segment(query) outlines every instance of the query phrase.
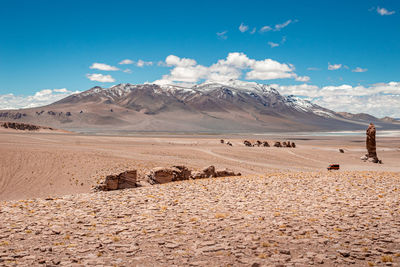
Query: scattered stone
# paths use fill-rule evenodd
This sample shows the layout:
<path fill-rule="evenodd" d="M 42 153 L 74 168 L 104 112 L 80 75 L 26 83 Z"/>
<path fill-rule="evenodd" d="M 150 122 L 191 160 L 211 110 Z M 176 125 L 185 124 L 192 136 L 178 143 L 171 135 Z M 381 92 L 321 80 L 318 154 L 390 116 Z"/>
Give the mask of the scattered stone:
<path fill-rule="evenodd" d="M 263 141 L 263 146 L 266 147 L 270 147 L 269 143 L 267 141 Z"/>
<path fill-rule="evenodd" d="M 341 153 L 344 153 L 344 150 L 343 149 L 339 149 L 340 154 Z"/>
<path fill-rule="evenodd" d="M 246 140 L 244 141 L 244 145 L 248 147 L 252 147 L 253 146 L 250 141 Z"/>

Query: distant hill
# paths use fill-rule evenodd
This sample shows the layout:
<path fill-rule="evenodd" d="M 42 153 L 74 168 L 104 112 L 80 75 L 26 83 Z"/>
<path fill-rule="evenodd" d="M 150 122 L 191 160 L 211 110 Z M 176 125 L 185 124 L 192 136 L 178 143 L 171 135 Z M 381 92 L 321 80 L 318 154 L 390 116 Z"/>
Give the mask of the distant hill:
<path fill-rule="evenodd" d="M 367 114 L 337 113 L 297 97 L 291 96 L 283 96 L 271 86 L 252 82 L 231 81 L 227 83 L 205 83 L 188 88 L 170 85 L 162 86 L 151 84 L 119 84 L 109 88 L 95 87 L 81 93 L 72 95 L 52 104 L 42 107 L 17 110 L 8 110 L 0 111 L 0 119 L 37 124 L 81 132 L 172 132 L 228 132 L 232 133 L 298 131 L 325 131 L 354 130 L 365 129 L 369 122 L 374 122 L 378 128 L 389 129 L 399 129 L 400 125 L 388 119 L 379 119 Z"/>

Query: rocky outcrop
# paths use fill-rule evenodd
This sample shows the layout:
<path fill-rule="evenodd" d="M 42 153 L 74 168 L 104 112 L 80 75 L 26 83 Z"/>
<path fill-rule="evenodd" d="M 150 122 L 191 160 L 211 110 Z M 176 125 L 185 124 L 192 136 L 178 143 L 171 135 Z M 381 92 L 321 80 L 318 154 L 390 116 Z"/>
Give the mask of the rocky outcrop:
<path fill-rule="evenodd" d="M 183 180 L 194 179 L 210 178 L 232 176 L 240 176 L 241 174 L 228 169 L 220 170 L 216 170 L 214 165 L 206 167 L 200 171 L 193 171 L 193 172 L 184 166 L 174 166 L 170 168 L 158 167 L 153 169 L 147 174 L 145 178 L 148 183 L 153 184 L 160 184 Z"/>
<path fill-rule="evenodd" d="M 371 123 L 368 128 L 366 132 L 367 137 L 366 138 L 366 146 L 368 153 L 368 157 L 371 158 L 376 158 L 377 160 L 376 145 L 376 129 L 373 123 Z"/>
<path fill-rule="evenodd" d="M 126 171 L 117 175 L 108 175 L 105 179 L 105 181 L 96 187 L 94 188 L 101 191 L 119 190 L 117 189 L 120 189 L 132 188 L 136 187 L 137 177 L 137 171 L 135 170 L 129 170 L 131 171 Z"/>
<path fill-rule="evenodd" d="M 175 174 L 175 180 L 186 180 L 190 178 L 191 174 L 191 170 L 189 170 L 186 166 L 180 165 L 176 165 L 178 166 L 173 166 Z"/>
<path fill-rule="evenodd" d="M 0 127 L 2 127 L 8 129 L 23 130 L 32 131 L 36 131 L 40 129 L 46 129 L 53 130 L 53 128 L 40 126 L 25 123 L 9 122 L 0 122 Z"/>
<path fill-rule="evenodd" d="M 157 167 L 153 169 L 146 175 L 146 177 L 147 181 L 151 184 L 161 184 L 168 183 L 174 181 L 176 181 L 177 174 L 176 174 L 179 170 L 176 168 L 171 168 Z"/>
<path fill-rule="evenodd" d="M 377 156 L 376 147 L 376 129 L 373 123 L 370 123 L 370 124 L 366 131 L 366 142 L 367 154 L 361 158 L 362 160 L 367 161 L 367 160 L 374 163 L 381 163 L 383 162 L 379 160 Z"/>
<path fill-rule="evenodd" d="M 263 141 L 263 146 L 266 147 L 270 147 L 269 143 L 267 141 Z"/>

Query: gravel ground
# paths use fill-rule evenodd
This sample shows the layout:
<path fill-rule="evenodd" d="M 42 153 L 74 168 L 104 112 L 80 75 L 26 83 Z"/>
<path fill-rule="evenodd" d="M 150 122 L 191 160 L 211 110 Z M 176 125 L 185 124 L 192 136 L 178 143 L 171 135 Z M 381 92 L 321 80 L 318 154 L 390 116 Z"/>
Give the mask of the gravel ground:
<path fill-rule="evenodd" d="M 196 266 L 304 266 L 314 265 L 339 266 L 354 264 L 358 266 L 400 266 L 400 174 L 389 172 L 326 172 L 314 172 L 270 173 L 260 176 L 233 177 L 193 180 L 111 192 L 101 192 L 71 195 L 58 198 L 39 199 L 1 202 L 0 211 L 0 265 L 11 266 L 16 265 L 35 266 L 40 264 L 49 265 L 85 266 L 89 265 L 122 266 L 171 266 L 175 265 Z"/>

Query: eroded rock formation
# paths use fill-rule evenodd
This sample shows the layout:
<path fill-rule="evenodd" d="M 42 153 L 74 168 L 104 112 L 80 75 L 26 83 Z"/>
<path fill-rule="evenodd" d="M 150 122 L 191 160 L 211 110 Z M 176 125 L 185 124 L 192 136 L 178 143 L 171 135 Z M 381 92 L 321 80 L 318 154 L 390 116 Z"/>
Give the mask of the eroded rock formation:
<path fill-rule="evenodd" d="M 137 171 L 135 170 L 129 170 L 131 171 L 126 171 L 117 175 L 109 175 L 104 179 L 106 180 L 95 188 L 95 189 L 103 191 L 117 190 L 118 189 L 132 188 L 136 187 L 137 177 Z"/>
<path fill-rule="evenodd" d="M 383 162 L 379 160 L 377 156 L 376 147 L 376 129 L 373 123 L 370 123 L 370 124 L 366 131 L 366 142 L 367 154 L 361 158 L 361 159 L 365 161 L 367 160 L 376 163 L 381 163 Z"/>

